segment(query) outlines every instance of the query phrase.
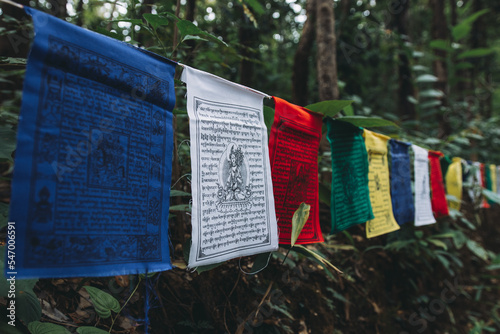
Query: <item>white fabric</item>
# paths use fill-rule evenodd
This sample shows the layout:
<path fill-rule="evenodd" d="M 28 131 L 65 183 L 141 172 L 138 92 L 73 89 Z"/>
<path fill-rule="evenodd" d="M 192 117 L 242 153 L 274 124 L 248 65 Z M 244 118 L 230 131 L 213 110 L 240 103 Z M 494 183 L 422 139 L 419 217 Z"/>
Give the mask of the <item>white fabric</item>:
<path fill-rule="evenodd" d="M 190 125 L 193 205 L 192 210 L 192 242 L 189 260 L 189 267 L 212 264 L 239 257 L 276 250 L 278 246 L 277 224 L 276 220 L 269 155 L 267 132 L 263 117 L 263 100 L 264 94 L 213 75 L 184 65 L 181 80 L 187 84 L 187 109 L 190 120 Z"/>
<path fill-rule="evenodd" d="M 414 165 L 415 181 L 414 185 L 415 195 L 415 226 L 421 226 L 436 223 L 436 221 L 433 215 L 432 210 L 430 188 L 429 167 L 428 152 L 427 150 L 416 145 L 411 145 L 414 153 Z"/>

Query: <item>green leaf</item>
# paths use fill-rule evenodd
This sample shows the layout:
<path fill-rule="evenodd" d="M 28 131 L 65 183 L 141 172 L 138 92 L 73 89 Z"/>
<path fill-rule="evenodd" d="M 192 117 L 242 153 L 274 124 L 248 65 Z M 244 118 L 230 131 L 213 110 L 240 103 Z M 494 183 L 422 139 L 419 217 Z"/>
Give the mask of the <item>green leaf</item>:
<path fill-rule="evenodd" d="M 435 245 L 436 246 L 443 248 L 445 250 L 449 249 L 448 248 L 446 244 L 442 241 L 437 239 L 429 239 L 431 238 L 427 239 L 427 241 Z"/>
<path fill-rule="evenodd" d="M 247 272 L 247 274 L 256 274 L 266 268 L 269 262 L 271 252 L 265 252 L 267 253 L 262 253 L 257 255 L 254 261 L 254 263 L 252 267 L 250 272 Z"/>
<path fill-rule="evenodd" d="M 457 59 L 473 58 L 478 57 L 483 57 L 491 54 L 495 51 L 494 50 L 490 48 L 478 48 L 476 49 L 468 50 L 461 53 L 457 56 Z"/>
<path fill-rule="evenodd" d="M 220 266 L 226 262 L 220 262 L 222 263 L 218 263 L 202 266 L 198 266 L 196 269 L 197 273 L 200 274 L 206 271 L 208 271 L 216 268 Z"/>
<path fill-rule="evenodd" d="M 180 33 L 183 37 L 189 35 L 206 37 L 210 40 L 219 44 L 226 46 L 228 46 L 225 42 L 212 35 L 207 32 L 202 30 L 196 26 L 193 22 L 186 20 L 180 20 L 176 23 Z"/>
<path fill-rule="evenodd" d="M 300 253 L 320 264 L 324 267 L 327 272 L 329 272 L 329 270 L 333 270 L 339 273 L 343 273 L 339 269 L 332 264 L 325 258 L 321 255 L 316 252 L 301 245 L 296 245 L 291 249 L 296 252 Z M 286 245 L 282 247 L 286 248 Z"/>
<path fill-rule="evenodd" d="M 463 19 L 461 23 L 466 23 L 471 24 L 475 22 L 479 17 L 489 12 L 491 10 L 489 9 L 484 9 L 472 14 L 468 17 L 464 19 Z"/>
<path fill-rule="evenodd" d="M 111 316 L 111 311 L 118 313 L 120 310 L 120 305 L 118 301 L 114 297 L 107 293 L 97 288 L 89 286 L 83 286 L 89 294 L 92 301 L 97 314 L 103 319 L 107 318 Z"/>
<path fill-rule="evenodd" d="M 437 107 L 441 105 L 443 103 L 439 100 L 429 100 L 431 101 L 427 101 L 420 104 L 420 108 L 425 109 L 427 109 Z"/>
<path fill-rule="evenodd" d="M 77 328 L 76 332 L 80 334 L 109 334 L 108 332 L 101 329 L 94 327 L 85 326 Z"/>
<path fill-rule="evenodd" d="M 127 22 L 131 23 L 135 25 L 143 25 L 143 21 L 140 19 L 121 19 L 117 20 L 112 20 L 107 22 Z"/>
<path fill-rule="evenodd" d="M 16 132 L 10 128 L 6 126 L 2 126 L 0 129 L 0 142 L 2 143 L 0 147 L 0 161 L 3 160 L 13 161 L 12 156 L 11 156 L 16 147 Z"/>
<path fill-rule="evenodd" d="M 187 40 L 193 40 L 208 41 L 208 40 L 199 36 L 191 35 L 187 35 L 182 39 L 182 43 L 183 42 Z"/>
<path fill-rule="evenodd" d="M 463 38 L 467 36 L 470 32 L 472 28 L 472 25 L 467 23 L 463 23 L 463 22 L 457 25 L 452 28 L 452 32 L 453 40 L 458 41 Z"/>
<path fill-rule="evenodd" d="M 0 333 L 5 334 L 25 334 L 25 332 L 21 331 L 21 330 L 14 326 L 9 325 L 7 322 L 0 321 Z M 9 321 L 11 320 L 7 318 L 6 320 Z"/>
<path fill-rule="evenodd" d="M 255 13 L 259 14 L 263 14 L 265 11 L 264 7 L 256 0 L 244 0 L 244 2 L 250 6 L 255 12 Z"/>
<path fill-rule="evenodd" d="M 16 316 L 25 324 L 40 320 L 42 315 L 42 309 L 39 301 L 37 297 L 33 291 L 27 290 L 29 291 L 18 291 L 16 294 L 16 308 L 17 312 Z"/>
<path fill-rule="evenodd" d="M 172 211 L 182 211 L 191 212 L 191 208 L 189 204 L 182 204 L 178 205 L 170 206 L 169 210 Z"/>
<path fill-rule="evenodd" d="M 466 244 L 470 251 L 478 257 L 485 261 L 487 261 L 488 257 L 486 250 L 474 240 L 467 240 Z"/>
<path fill-rule="evenodd" d="M 450 52 L 454 49 L 452 49 L 450 44 L 448 41 L 440 39 L 435 40 L 431 41 L 429 45 L 431 48 L 443 50 L 449 52 Z"/>
<path fill-rule="evenodd" d="M 161 26 L 165 26 L 169 24 L 170 22 L 168 19 L 158 14 L 144 13 L 146 14 L 143 14 L 144 19 L 151 25 L 154 30 Z"/>
<path fill-rule="evenodd" d="M 28 328 L 31 333 L 32 334 L 71 334 L 65 327 L 58 325 L 50 323 L 35 321 L 28 324 Z"/>
<path fill-rule="evenodd" d="M 474 68 L 474 65 L 472 63 L 463 61 L 465 62 L 461 62 L 455 65 L 455 69 L 458 70 L 469 69 Z"/>
<path fill-rule="evenodd" d="M 292 219 L 291 245 L 293 247 L 309 217 L 310 211 L 310 205 L 303 202 L 299 205 L 299 207 L 294 213 Z"/>
<path fill-rule="evenodd" d="M 430 74 L 422 74 L 416 78 L 416 82 L 418 83 L 422 83 L 437 82 L 438 80 L 439 79 L 435 76 Z"/>
<path fill-rule="evenodd" d="M 367 128 L 372 127 L 393 126 L 398 127 L 394 122 L 380 118 L 376 117 L 358 116 L 347 116 L 343 117 L 339 117 L 338 120 L 350 123 L 356 126 L 363 127 Z"/>
<path fill-rule="evenodd" d="M 124 35 L 123 34 L 119 34 L 115 32 L 108 31 L 108 30 L 101 27 L 97 27 L 96 31 L 99 33 L 104 35 L 118 40 L 123 41 L 124 37 Z"/>
<path fill-rule="evenodd" d="M 274 121 L 274 117 L 275 111 L 274 109 L 268 106 L 264 106 L 264 111 L 263 109 L 264 117 L 264 121 L 267 128 L 268 133 L 268 137 L 270 134 L 271 128 Z"/>
<path fill-rule="evenodd" d="M 316 112 L 320 113 L 326 116 L 333 117 L 336 115 L 346 107 L 351 105 L 355 101 L 351 100 L 328 100 L 309 105 L 305 107 L 305 108 L 310 110 Z"/>
<path fill-rule="evenodd" d="M 191 194 L 183 191 L 177 190 L 170 190 L 170 197 L 185 196 L 190 196 L 188 197 L 192 196 Z"/>
<path fill-rule="evenodd" d="M 352 106 L 353 105 L 349 105 L 347 106 L 343 109 L 345 117 L 346 116 L 354 116 L 354 110 Z"/>
<path fill-rule="evenodd" d="M 412 67 L 413 71 L 429 71 L 429 68 L 425 66 L 421 65 L 415 65 L 413 66 Z"/>

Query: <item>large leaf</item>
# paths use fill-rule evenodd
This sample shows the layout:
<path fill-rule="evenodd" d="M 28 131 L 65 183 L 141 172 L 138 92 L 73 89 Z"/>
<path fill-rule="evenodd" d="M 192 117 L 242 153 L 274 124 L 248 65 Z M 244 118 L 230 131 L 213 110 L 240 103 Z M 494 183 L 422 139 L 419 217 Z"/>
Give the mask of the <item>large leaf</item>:
<path fill-rule="evenodd" d="M 332 264 L 324 257 L 316 252 L 301 245 L 296 245 L 291 249 L 293 250 L 304 255 L 309 258 L 317 262 L 323 266 L 327 271 L 332 270 L 333 270 L 339 273 L 343 273 L 339 269 Z"/>
<path fill-rule="evenodd" d="M 37 321 L 33 321 L 35 322 L 31 322 L 28 326 L 29 331 L 33 334 L 71 334 L 65 327 L 51 323 L 46 323 L 45 321 L 44 323 Z"/>
<path fill-rule="evenodd" d="M 118 313 L 120 310 L 120 305 L 118 301 L 114 297 L 107 293 L 97 288 L 89 286 L 83 286 L 89 294 L 92 301 L 97 314 L 103 319 L 107 318 L 111 316 L 111 311 Z"/>
<path fill-rule="evenodd" d="M 156 30 L 157 28 L 161 26 L 165 26 L 169 24 L 170 22 L 168 19 L 158 14 L 144 13 L 146 14 L 143 14 L 144 19 Z"/>
<path fill-rule="evenodd" d="M 358 116 L 344 116 L 346 117 L 342 117 L 338 118 L 338 120 L 351 123 L 352 124 L 356 126 L 363 127 L 367 128 L 372 127 L 393 126 L 398 127 L 394 122 L 380 118 L 376 117 Z"/>
<path fill-rule="evenodd" d="M 454 40 L 457 41 L 467 36 L 470 32 L 472 28 L 472 25 L 463 22 L 457 25 L 452 28 L 452 35 Z"/>
<path fill-rule="evenodd" d="M 320 113 L 326 116 L 333 117 L 336 115 L 346 107 L 350 105 L 355 101 L 352 100 L 328 100 L 306 106 L 305 108 L 310 110 L 316 112 Z"/>
<path fill-rule="evenodd" d="M 77 328 L 76 332 L 80 334 L 109 334 L 108 332 L 98 328 L 94 327 L 84 326 L 85 327 L 81 327 Z"/>
<path fill-rule="evenodd" d="M 495 50 L 488 48 L 478 48 L 476 49 L 468 50 L 461 53 L 456 57 L 459 59 L 482 57 L 492 54 Z"/>
<path fill-rule="evenodd" d="M 268 135 L 270 134 L 271 128 L 274 121 L 275 110 L 272 108 L 268 106 L 264 106 L 264 111 L 263 109 L 264 117 L 264 121 L 267 128 Z"/>
<path fill-rule="evenodd" d="M 177 22 L 177 26 L 181 35 L 184 37 L 188 35 L 192 35 L 196 36 L 205 37 L 210 40 L 217 43 L 226 46 L 228 45 L 223 41 L 205 31 L 202 30 L 196 26 L 193 22 L 186 20 L 180 20 Z"/>
<path fill-rule="evenodd" d="M 303 228 L 309 217 L 310 211 L 310 205 L 303 202 L 299 205 L 299 207 L 295 212 L 293 215 L 292 220 L 291 242 L 291 246 L 294 246 L 296 241 L 298 238 Z"/>
<path fill-rule="evenodd" d="M 33 291 L 18 291 L 16 295 L 16 309 L 17 313 L 16 315 L 24 324 L 28 324 L 34 321 L 40 320 L 42 313 L 42 309 L 39 301 L 37 297 Z"/>
<path fill-rule="evenodd" d="M 247 272 L 247 274 L 256 274 L 266 268 L 269 262 L 270 257 L 271 253 L 267 252 L 268 253 L 262 253 L 257 255 L 254 261 L 254 263 L 252 267 L 250 272 Z"/>
<path fill-rule="evenodd" d="M 8 324 L 7 322 L 0 321 L 0 333 L 5 334 L 26 334 L 18 328 L 19 328 Z M 11 320 L 7 318 L 6 321 L 10 321 Z"/>

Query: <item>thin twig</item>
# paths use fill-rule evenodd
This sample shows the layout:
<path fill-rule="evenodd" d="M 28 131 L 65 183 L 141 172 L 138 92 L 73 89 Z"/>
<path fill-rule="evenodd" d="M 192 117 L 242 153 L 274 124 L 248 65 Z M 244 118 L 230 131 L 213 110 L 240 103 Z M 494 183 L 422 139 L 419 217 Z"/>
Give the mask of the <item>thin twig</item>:
<path fill-rule="evenodd" d="M 21 9 L 24 9 L 24 6 L 18 3 L 14 2 L 10 0 L 0 0 L 0 2 L 3 2 L 10 5 L 17 7 Z"/>

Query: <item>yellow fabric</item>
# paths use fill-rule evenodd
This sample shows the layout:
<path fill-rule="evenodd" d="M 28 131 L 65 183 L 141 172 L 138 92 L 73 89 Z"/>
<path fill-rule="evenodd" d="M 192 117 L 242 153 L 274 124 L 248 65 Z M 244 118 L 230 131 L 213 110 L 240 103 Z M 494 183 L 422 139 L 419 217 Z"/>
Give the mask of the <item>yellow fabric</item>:
<path fill-rule="evenodd" d="M 492 165 L 489 165 L 490 171 L 491 183 L 491 187 L 492 187 L 491 191 L 496 193 L 497 191 L 497 182 L 496 167 L 494 164 L 490 164 Z"/>
<path fill-rule="evenodd" d="M 388 137 L 365 129 L 364 131 L 365 143 L 368 154 L 369 164 L 369 173 L 368 173 L 370 197 L 373 213 L 375 218 L 366 222 L 366 228 L 367 238 L 371 238 L 400 229 L 393 215 L 390 187 L 389 171 L 387 155 L 388 151 L 387 146 Z"/>
<path fill-rule="evenodd" d="M 448 204 L 449 208 L 459 211 L 460 210 L 462 195 L 462 171 L 461 158 L 456 157 L 452 159 L 452 162 L 448 168 L 445 178 L 447 194 L 454 196 L 458 200 L 448 200 Z"/>

